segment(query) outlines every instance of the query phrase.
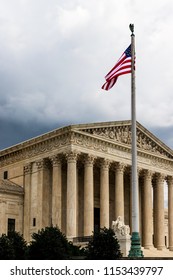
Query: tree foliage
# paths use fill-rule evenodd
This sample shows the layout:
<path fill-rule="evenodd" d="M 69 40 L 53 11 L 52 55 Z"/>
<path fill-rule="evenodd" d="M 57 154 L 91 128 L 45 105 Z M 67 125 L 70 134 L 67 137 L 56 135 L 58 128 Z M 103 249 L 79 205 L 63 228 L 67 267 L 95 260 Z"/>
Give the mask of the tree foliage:
<path fill-rule="evenodd" d="M 69 259 L 71 258 L 74 251 L 74 249 L 76 253 L 77 248 L 73 247 L 73 245 L 69 242 L 68 241 L 65 235 L 56 227 L 51 226 L 53 227 L 46 227 L 45 229 L 41 229 L 38 233 L 33 233 L 32 237 L 33 239 L 29 247 L 29 257 L 30 259 L 43 260 L 58 260 Z"/>
<path fill-rule="evenodd" d="M 32 240 L 28 246 L 21 233 L 13 232 L 8 236 L 4 234 L 0 237 L 0 260 L 21 260 L 25 259 L 40 260 L 57 260 L 74 259 L 79 257 L 88 259 L 105 260 L 109 260 L 120 259 L 122 256 L 119 243 L 112 229 L 103 228 L 93 233 L 92 240 L 88 244 L 85 250 L 77 246 L 73 245 L 73 243 L 68 241 L 65 235 L 56 227 L 51 226 L 40 230 L 38 233 L 32 233 Z"/>
<path fill-rule="evenodd" d="M 27 250 L 27 246 L 26 241 L 25 241 L 20 233 L 14 231 L 9 234 L 9 236 L 8 236 L 4 234 L 0 237 L 0 259 L 9 260 L 21 260 L 25 259 Z"/>
<path fill-rule="evenodd" d="M 91 259 L 100 260 L 111 260 L 120 259 L 122 258 L 122 254 L 121 254 L 119 242 L 116 237 L 114 231 L 111 229 L 104 228 L 97 231 L 96 230 L 93 234 L 92 239 L 88 244 L 85 251 L 86 256 L 86 260 L 87 259 L 93 260 Z"/>
<path fill-rule="evenodd" d="M 22 260 L 26 259 L 27 255 L 26 256 L 27 252 L 27 242 L 26 242 L 21 234 L 15 231 L 14 231 L 10 232 L 10 233 L 8 237 L 11 243 L 11 245 L 14 251 L 15 259 L 18 260 Z"/>
<path fill-rule="evenodd" d="M 0 260 L 11 260 L 15 259 L 15 256 L 13 246 L 12 248 L 11 243 L 8 237 L 4 234 L 2 234 L 2 236 L 0 238 Z"/>

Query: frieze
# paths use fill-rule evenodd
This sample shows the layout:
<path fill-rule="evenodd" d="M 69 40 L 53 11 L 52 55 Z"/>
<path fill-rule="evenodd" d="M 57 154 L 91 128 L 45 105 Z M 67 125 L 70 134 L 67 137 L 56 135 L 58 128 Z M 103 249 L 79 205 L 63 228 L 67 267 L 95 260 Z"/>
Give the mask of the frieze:
<path fill-rule="evenodd" d="M 8 156 L 2 156 L 1 159 L 0 163 L 0 167 L 19 161 L 27 159 L 31 159 L 30 158 L 41 154 L 47 152 L 51 151 L 55 149 L 60 148 L 66 145 L 70 144 L 70 135 L 65 135 L 61 136 L 47 140 L 44 142 L 38 143 L 20 150 L 7 155 Z"/>
<path fill-rule="evenodd" d="M 104 144 L 98 139 L 94 139 L 87 137 L 84 136 L 79 134 L 76 134 L 75 138 L 74 139 L 74 144 L 87 148 L 92 149 L 97 151 L 101 151 L 106 153 L 108 152 L 108 148 L 106 144 Z"/>
<path fill-rule="evenodd" d="M 151 160 L 151 165 L 155 167 L 166 171 L 170 171 L 173 172 L 173 164 L 171 163 L 165 162 L 167 161 L 157 160 Z"/>
<path fill-rule="evenodd" d="M 8 204 L 6 203 L 8 202 L 4 199 L 0 199 L 0 203 Z"/>
<path fill-rule="evenodd" d="M 131 159 L 131 153 L 128 153 L 122 150 L 120 150 L 112 148 L 108 148 L 108 153 L 114 155 L 118 155 L 116 156 L 122 157 L 127 159 Z"/>
<path fill-rule="evenodd" d="M 88 129 L 83 129 L 82 131 L 89 134 L 113 141 L 113 142 L 130 146 L 131 144 L 131 127 L 130 125 L 126 125 L 124 126 L 120 126 L 104 127 Z M 172 155 L 171 155 L 156 143 L 139 129 L 137 129 L 137 146 L 138 148 L 148 152 L 163 156 L 168 158 L 172 158 Z"/>

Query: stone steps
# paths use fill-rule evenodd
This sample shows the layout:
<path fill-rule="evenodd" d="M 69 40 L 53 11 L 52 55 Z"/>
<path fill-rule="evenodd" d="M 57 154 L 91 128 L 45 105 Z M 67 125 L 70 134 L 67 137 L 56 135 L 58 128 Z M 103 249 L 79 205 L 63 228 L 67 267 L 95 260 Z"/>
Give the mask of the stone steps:
<path fill-rule="evenodd" d="M 149 257 L 154 258 L 173 258 L 173 251 L 170 251 L 167 249 L 166 248 L 162 250 L 158 250 L 155 248 L 146 249 L 142 248 L 142 249 L 144 256 L 144 257 L 148 258 L 147 257 L 151 258 Z"/>

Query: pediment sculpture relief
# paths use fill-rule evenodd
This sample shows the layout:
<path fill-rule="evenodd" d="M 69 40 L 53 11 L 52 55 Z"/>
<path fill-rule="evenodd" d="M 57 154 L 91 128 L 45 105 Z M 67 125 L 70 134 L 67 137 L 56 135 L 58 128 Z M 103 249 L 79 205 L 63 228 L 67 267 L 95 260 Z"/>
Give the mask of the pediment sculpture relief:
<path fill-rule="evenodd" d="M 88 133 L 94 135 L 120 143 L 127 145 L 131 145 L 131 126 L 127 125 L 125 126 L 117 126 L 107 127 L 103 127 L 88 129 L 84 129 L 83 131 Z M 172 158 L 172 156 L 160 146 L 156 143 L 139 129 L 137 129 L 137 147 L 143 150 L 150 152 L 155 153 L 159 155 L 165 156 L 169 158 Z"/>

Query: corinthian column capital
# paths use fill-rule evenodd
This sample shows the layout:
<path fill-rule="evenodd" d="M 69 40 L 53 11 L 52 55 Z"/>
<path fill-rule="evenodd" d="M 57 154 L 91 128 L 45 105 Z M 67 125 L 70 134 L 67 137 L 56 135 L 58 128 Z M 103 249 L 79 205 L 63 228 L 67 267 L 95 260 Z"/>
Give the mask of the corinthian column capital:
<path fill-rule="evenodd" d="M 149 170 L 143 170 L 143 177 L 147 180 L 151 180 L 153 175 L 153 172 Z"/>
<path fill-rule="evenodd" d="M 125 169 L 126 165 L 123 163 L 119 162 L 115 164 L 115 171 L 121 173 L 123 173 Z"/>
<path fill-rule="evenodd" d="M 50 163 L 48 159 L 42 158 L 44 159 L 41 159 L 37 161 L 36 160 L 36 165 L 38 169 L 39 170 L 46 169 L 44 168 L 49 168 L 50 167 Z"/>
<path fill-rule="evenodd" d="M 76 152 L 68 152 L 70 153 L 66 153 L 66 158 L 68 162 L 76 162 L 79 154 Z"/>
<path fill-rule="evenodd" d="M 86 155 L 85 160 L 84 158 L 84 163 L 88 165 L 93 165 L 95 160 L 95 157 L 92 155 L 88 155 L 90 154 Z"/>
<path fill-rule="evenodd" d="M 106 159 L 102 159 L 100 162 L 100 167 L 103 169 L 108 169 L 110 165 L 111 161 L 110 163 L 110 160 Z"/>
<path fill-rule="evenodd" d="M 32 163 L 30 163 L 24 166 L 24 174 L 26 175 L 27 174 L 31 174 L 32 170 Z"/>
<path fill-rule="evenodd" d="M 52 166 L 56 166 L 60 164 L 61 162 L 61 156 L 59 155 L 54 155 L 49 158 L 52 164 Z"/>
<path fill-rule="evenodd" d="M 161 173 L 157 173 L 156 176 L 156 182 L 159 183 L 164 183 L 165 179 L 165 175 Z"/>
<path fill-rule="evenodd" d="M 168 187 L 172 186 L 173 188 L 173 176 L 167 176 L 167 180 L 166 178 L 168 185 Z"/>

